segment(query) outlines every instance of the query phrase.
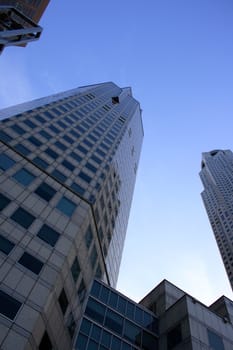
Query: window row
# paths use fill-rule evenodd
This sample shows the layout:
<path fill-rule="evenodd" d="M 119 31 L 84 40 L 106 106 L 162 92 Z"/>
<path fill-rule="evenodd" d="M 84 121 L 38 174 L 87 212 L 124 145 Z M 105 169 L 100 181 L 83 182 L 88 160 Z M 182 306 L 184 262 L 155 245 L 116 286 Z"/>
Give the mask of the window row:
<path fill-rule="evenodd" d="M 98 298 L 98 299 L 116 310 L 123 315 L 134 321 L 144 327 L 152 331 L 157 331 L 157 319 L 152 315 L 120 295 L 106 287 L 102 284 L 97 281 L 94 281 L 91 291 L 91 295 Z"/>

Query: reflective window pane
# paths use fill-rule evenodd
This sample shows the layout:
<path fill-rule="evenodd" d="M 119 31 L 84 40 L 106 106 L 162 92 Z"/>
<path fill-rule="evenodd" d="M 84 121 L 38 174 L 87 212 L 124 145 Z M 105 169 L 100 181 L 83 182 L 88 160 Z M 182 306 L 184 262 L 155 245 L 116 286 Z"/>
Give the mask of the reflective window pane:
<path fill-rule="evenodd" d="M 22 168 L 13 175 L 13 178 L 17 180 L 20 183 L 25 186 L 31 185 L 30 184 L 35 178 L 35 177 L 32 173 L 27 170 L 23 168 Z"/>

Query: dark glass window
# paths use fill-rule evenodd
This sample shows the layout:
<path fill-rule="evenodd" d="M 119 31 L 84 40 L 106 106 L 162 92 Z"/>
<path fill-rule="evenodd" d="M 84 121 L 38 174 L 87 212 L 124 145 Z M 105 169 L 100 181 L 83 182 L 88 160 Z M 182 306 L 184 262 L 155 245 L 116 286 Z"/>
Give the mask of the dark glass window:
<path fill-rule="evenodd" d="M 78 162 L 81 162 L 82 161 L 82 157 L 80 157 L 77 153 L 73 152 L 72 151 L 69 155 Z"/>
<path fill-rule="evenodd" d="M 82 171 L 81 171 L 78 176 L 83 180 L 87 182 L 88 183 L 90 183 L 92 179 L 91 178 L 91 177 L 87 175 L 87 174 Z"/>
<path fill-rule="evenodd" d="M 46 131 L 42 130 L 40 132 L 41 136 L 42 136 L 48 140 L 49 140 L 53 137 Z"/>
<path fill-rule="evenodd" d="M 89 335 L 92 323 L 86 319 L 84 317 L 81 325 L 80 330 L 80 331 L 88 336 Z"/>
<path fill-rule="evenodd" d="M 66 129 L 67 127 L 67 125 L 61 121 L 59 120 L 58 119 L 57 123 L 61 128 Z"/>
<path fill-rule="evenodd" d="M 45 331 L 40 343 L 39 348 L 39 350 L 52 350 L 53 347 L 47 332 Z"/>
<path fill-rule="evenodd" d="M 35 219 L 35 217 L 31 214 L 22 208 L 19 207 L 13 214 L 11 217 L 12 221 L 13 220 L 23 227 L 27 229 L 28 229 Z"/>
<path fill-rule="evenodd" d="M 72 119 L 67 116 L 65 116 L 64 119 L 68 124 L 72 125 L 74 123 Z M 71 131 L 70 130 L 70 132 L 71 132 Z"/>
<path fill-rule="evenodd" d="M 9 254 L 14 247 L 15 245 L 10 241 L 6 238 L 1 235 L 0 236 L 0 251 L 7 255 Z"/>
<path fill-rule="evenodd" d="M 70 137 L 66 135 L 64 135 L 63 138 L 64 140 L 71 144 L 73 144 L 75 141 Z"/>
<path fill-rule="evenodd" d="M 85 313 L 92 319 L 96 321 L 101 324 L 103 324 L 106 307 L 101 304 L 93 299 L 91 298 L 89 298 L 86 308 L 86 309 Z"/>
<path fill-rule="evenodd" d="M 158 320 L 151 315 L 146 312 L 144 312 L 143 326 L 148 329 L 154 332 L 157 332 L 158 324 Z M 150 308 L 155 314 L 156 312 L 152 310 L 150 306 Z M 156 303 L 151 304 L 153 305 Z"/>
<path fill-rule="evenodd" d="M 31 185 L 30 184 L 35 178 L 35 177 L 32 173 L 27 170 L 23 168 L 22 168 L 13 175 L 13 178 L 17 180 L 20 183 L 25 186 Z"/>
<path fill-rule="evenodd" d="M 101 344 L 104 346 L 108 349 L 110 349 L 111 338 L 111 334 L 108 332 L 104 330 L 103 331 L 102 333 Z"/>
<path fill-rule="evenodd" d="M 55 169 L 52 173 L 53 176 L 57 179 L 62 182 L 65 182 L 67 178 L 66 176 L 59 171 Z"/>
<path fill-rule="evenodd" d="M 53 119 L 54 117 L 49 111 L 45 111 L 44 114 L 46 116 L 50 119 Z"/>
<path fill-rule="evenodd" d="M 133 343 L 140 346 L 141 342 L 141 335 L 142 331 L 140 327 L 137 326 L 131 322 L 127 320 L 125 320 L 124 334 L 123 334 L 125 338 L 132 342 Z"/>
<path fill-rule="evenodd" d="M 91 245 L 93 239 L 93 235 L 92 230 L 90 225 L 89 225 L 87 230 L 85 234 L 85 241 L 87 249 L 89 249 L 89 248 Z"/>
<path fill-rule="evenodd" d="M 93 145 L 92 143 L 85 139 L 84 138 L 83 143 L 84 143 L 89 147 L 91 148 Z"/>
<path fill-rule="evenodd" d="M 9 198 L 4 195 L 0 193 L 0 211 L 1 211 L 6 207 L 8 206 L 11 201 Z"/>
<path fill-rule="evenodd" d="M 6 155 L 2 153 L 1 155 L 0 153 L 0 169 L 5 170 L 7 170 L 15 164 L 15 161 Z"/>
<path fill-rule="evenodd" d="M 122 312 L 120 313 L 125 314 L 126 305 L 126 301 L 123 297 L 119 296 L 118 301 L 118 308 L 119 312 Z"/>
<path fill-rule="evenodd" d="M 172 349 L 182 341 L 182 337 L 181 326 L 180 324 L 174 328 L 167 333 L 167 348 L 168 350 Z"/>
<path fill-rule="evenodd" d="M 222 338 L 217 334 L 213 332 L 208 329 L 207 329 L 209 344 L 211 349 L 216 350 L 224 350 L 224 346 Z"/>
<path fill-rule="evenodd" d="M 97 343 L 93 340 L 90 339 L 88 345 L 87 350 L 98 350 L 98 343 Z M 119 350 L 119 348 L 117 349 Z"/>
<path fill-rule="evenodd" d="M 56 159 L 57 159 L 59 155 L 57 155 L 59 154 L 50 148 L 47 148 L 45 151 L 45 153 L 51 157 L 51 158 Z"/>
<path fill-rule="evenodd" d="M 56 141 L 55 144 L 58 148 L 64 151 L 67 149 L 67 146 L 60 142 L 61 141 Z"/>
<path fill-rule="evenodd" d="M 89 139 L 90 139 L 95 142 L 98 140 L 96 137 L 90 134 L 88 135 Z"/>
<path fill-rule="evenodd" d="M 56 192 L 57 191 L 50 186 L 44 182 L 35 190 L 35 193 L 45 200 L 48 201 L 50 201 L 55 194 Z"/>
<path fill-rule="evenodd" d="M 12 137 L 8 135 L 8 134 L 3 131 L 0 131 L 0 138 L 2 141 L 9 142 L 12 140 Z"/>
<path fill-rule="evenodd" d="M 101 334 L 101 328 L 98 326 L 94 324 L 93 325 L 91 333 L 91 338 L 97 341 L 98 342 L 99 342 Z"/>
<path fill-rule="evenodd" d="M 118 295 L 114 292 L 111 291 L 110 293 L 109 304 L 111 307 L 116 308 L 117 306 L 118 299 Z"/>
<path fill-rule="evenodd" d="M 75 257 L 74 261 L 71 267 L 71 271 L 74 282 L 76 283 L 80 274 L 81 271 L 79 263 L 77 257 Z"/>
<path fill-rule="evenodd" d="M 94 173 L 98 172 L 97 171 L 97 168 L 93 166 L 93 165 L 88 162 L 87 164 L 86 162 L 86 166 L 85 164 L 86 168 L 87 168 L 93 172 Z"/>
<path fill-rule="evenodd" d="M 101 164 L 102 162 L 97 156 L 93 155 L 92 154 L 91 159 L 93 159 L 96 163 Z"/>
<path fill-rule="evenodd" d="M 47 122 L 46 121 L 43 117 L 39 115 L 35 115 L 34 118 L 38 121 L 43 124 L 43 123 Z"/>
<path fill-rule="evenodd" d="M 111 330 L 120 335 L 122 334 L 123 328 L 123 317 L 113 311 L 109 309 L 107 309 L 106 317 L 105 320 L 104 325 Z"/>
<path fill-rule="evenodd" d="M 28 139 L 32 144 L 38 147 L 42 145 L 42 142 L 33 136 L 30 136 Z"/>
<path fill-rule="evenodd" d="M 33 273 L 38 274 L 39 274 L 43 266 L 43 263 L 41 261 L 34 257 L 30 254 L 25 252 L 19 260 L 18 262 L 25 267 L 32 271 Z"/>
<path fill-rule="evenodd" d="M 102 151 L 98 148 L 97 147 L 96 152 L 103 157 L 107 156 L 106 155 L 106 153 Z"/>
<path fill-rule="evenodd" d="M 77 343 L 76 341 L 75 348 L 77 348 L 79 350 L 86 350 L 86 347 L 88 339 L 85 335 L 81 334 L 80 333 L 77 339 Z"/>
<path fill-rule="evenodd" d="M 56 243 L 59 238 L 60 234 L 49 226 L 45 224 L 44 224 L 39 231 L 37 235 L 38 237 L 53 247 Z"/>
<path fill-rule="evenodd" d="M 91 296 L 92 295 L 97 297 L 98 298 L 100 291 L 101 287 L 100 283 L 99 283 L 96 281 L 95 280 L 92 286 L 91 292 Z"/>
<path fill-rule="evenodd" d="M 39 157 L 35 157 L 33 160 L 34 163 L 40 167 L 44 169 L 46 169 L 49 165 L 47 162 Z"/>
<path fill-rule="evenodd" d="M 142 323 L 143 319 L 143 310 L 139 309 L 141 308 L 136 307 L 135 310 L 135 321 L 140 324 Z"/>
<path fill-rule="evenodd" d="M 114 336 L 112 338 L 111 350 L 117 350 L 121 349 L 121 340 L 118 338 Z"/>
<path fill-rule="evenodd" d="M 127 343 L 123 342 L 122 341 L 122 345 L 121 350 L 132 350 L 131 346 Z"/>
<path fill-rule="evenodd" d="M 17 134 L 22 135 L 26 132 L 25 131 L 23 128 L 16 124 L 12 125 L 11 127 Z"/>
<path fill-rule="evenodd" d="M 82 133 L 82 134 L 85 133 L 86 130 L 82 127 L 79 125 L 75 127 L 77 128 L 76 129 Z"/>
<path fill-rule="evenodd" d="M 143 329 L 142 338 L 142 348 L 146 350 L 154 350 L 158 349 L 158 342 L 156 338 L 150 334 L 146 332 Z"/>
<path fill-rule="evenodd" d="M 77 148 L 79 151 L 85 154 L 89 153 L 88 152 L 88 150 L 84 147 L 82 145 L 78 145 Z"/>
<path fill-rule="evenodd" d="M 15 149 L 20 153 L 26 156 L 30 153 L 30 150 L 28 148 L 21 144 L 17 144 L 16 146 L 15 144 Z"/>
<path fill-rule="evenodd" d="M 72 201 L 65 197 L 62 197 L 58 204 L 57 203 L 57 208 L 61 211 L 66 215 L 70 217 L 71 217 L 76 208 L 76 204 L 72 202 Z"/>
<path fill-rule="evenodd" d="M 77 140 L 80 136 L 81 135 L 74 130 L 70 130 L 70 134 L 71 134 L 77 138 Z"/>
<path fill-rule="evenodd" d="M 0 313 L 9 318 L 12 320 L 14 319 L 22 304 L 17 300 L 6 293 L 0 290 Z"/>
<path fill-rule="evenodd" d="M 72 189 L 79 194 L 82 195 L 85 193 L 85 189 L 78 184 L 74 182 L 71 186 Z"/>
<path fill-rule="evenodd" d="M 108 298 L 110 293 L 109 289 L 104 286 L 102 286 L 100 296 L 100 301 L 101 299 L 104 303 L 108 303 Z"/>
<path fill-rule="evenodd" d="M 134 304 L 128 301 L 127 303 L 127 307 L 126 314 L 130 319 L 134 319 L 134 312 L 135 308 Z"/>
<path fill-rule="evenodd" d="M 49 129 L 55 133 L 56 134 L 57 134 L 61 131 L 53 125 L 49 125 Z"/>
<path fill-rule="evenodd" d="M 60 116 L 61 114 L 60 110 L 56 108 L 53 108 L 52 111 L 57 115 L 55 116 Z"/>
<path fill-rule="evenodd" d="M 62 311 L 63 315 L 64 315 L 67 309 L 68 305 L 68 301 L 64 288 L 63 288 L 60 294 L 58 301 Z"/>
<path fill-rule="evenodd" d="M 75 169 L 75 166 L 71 163 L 66 160 L 65 159 L 62 163 L 63 166 L 72 171 Z"/>
<path fill-rule="evenodd" d="M 36 128 L 36 124 L 31 121 L 32 120 L 27 119 L 23 121 L 25 122 L 24 123 L 28 126 L 33 129 L 34 128 Z"/>

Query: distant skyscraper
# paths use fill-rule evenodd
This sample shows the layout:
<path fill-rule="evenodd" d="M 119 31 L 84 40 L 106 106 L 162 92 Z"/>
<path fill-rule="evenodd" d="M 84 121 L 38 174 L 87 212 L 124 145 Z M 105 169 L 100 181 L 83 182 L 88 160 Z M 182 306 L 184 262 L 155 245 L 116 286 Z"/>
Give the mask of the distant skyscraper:
<path fill-rule="evenodd" d="M 1 332 L 0 349 L 20 349 L 50 349 L 51 341 L 54 349 L 71 349 L 73 335 L 87 289 L 95 276 L 102 279 L 111 286 L 115 286 L 118 274 L 134 187 L 143 136 L 140 105 L 132 96 L 130 88 L 120 88 L 112 83 L 104 83 L 76 89 L 23 104 L 0 111 L 1 125 L 0 181 L 1 185 L 0 205 L 1 217 L 0 252 L 1 263 L 0 314 Z"/>
<path fill-rule="evenodd" d="M 41 17 L 50 0 L 43 0 L 31 1 L 23 0 L 19 1 L 15 0 L 0 0 L 0 53 L 3 51 L 4 47 L 13 45 L 20 46 L 26 46 L 29 42 L 37 40 L 40 36 L 43 29 L 39 26 L 37 24 Z"/>
<path fill-rule="evenodd" d="M 233 153 L 229 150 L 216 150 L 209 152 L 202 153 L 202 168 L 200 175 L 204 188 L 204 190 L 201 194 L 218 246 L 220 251 L 231 286 L 233 290 Z"/>

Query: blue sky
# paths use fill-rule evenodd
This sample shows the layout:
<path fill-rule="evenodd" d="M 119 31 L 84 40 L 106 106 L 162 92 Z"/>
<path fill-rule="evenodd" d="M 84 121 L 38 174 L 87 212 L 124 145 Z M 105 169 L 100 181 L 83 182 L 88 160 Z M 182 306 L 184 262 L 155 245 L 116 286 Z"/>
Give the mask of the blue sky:
<path fill-rule="evenodd" d="M 0 108 L 79 86 L 112 80 L 121 87 L 131 86 L 135 97 L 142 104 L 145 135 L 134 198 L 118 285 L 119 289 L 137 301 L 165 277 L 169 280 L 207 304 L 223 294 L 233 297 L 205 210 L 200 197 L 202 186 L 198 176 L 202 152 L 217 148 L 232 149 L 233 111 L 233 0 L 121 0 L 114 2 L 110 0 L 90 1 L 51 1 L 40 23 L 45 28 L 39 41 L 31 44 L 26 48 L 7 48 L 0 58 Z"/>

